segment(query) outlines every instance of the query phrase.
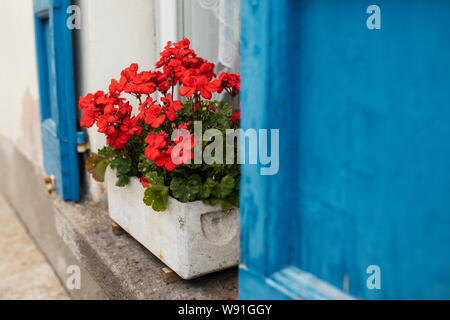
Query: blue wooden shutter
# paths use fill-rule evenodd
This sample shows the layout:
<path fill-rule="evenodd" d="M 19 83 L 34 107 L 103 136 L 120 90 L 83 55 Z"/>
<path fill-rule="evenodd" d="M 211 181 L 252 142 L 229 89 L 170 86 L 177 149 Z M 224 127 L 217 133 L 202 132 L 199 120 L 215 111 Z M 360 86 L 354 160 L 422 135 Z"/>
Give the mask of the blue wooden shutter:
<path fill-rule="evenodd" d="M 310 1 L 284 0 L 246 1 L 242 2 L 241 62 L 242 70 L 242 129 L 280 128 L 280 170 L 276 176 L 260 176 L 260 166 L 243 165 L 241 182 L 242 260 L 239 277 L 239 295 L 240 299 L 342 298 L 344 292 L 356 298 L 371 299 L 450 299 L 450 85 L 450 2 L 444 1 L 377 1 L 381 11 L 381 30 L 369 30 L 366 26 L 366 10 L 371 2 L 322 0 Z M 372 264 L 380 268 L 381 289 L 367 286 Z"/>
<path fill-rule="evenodd" d="M 77 138 L 76 107 L 74 93 L 73 55 L 72 50 L 72 31 L 66 26 L 67 8 L 71 5 L 70 0 L 34 0 L 34 6 L 36 41 L 39 81 L 39 85 L 44 166 L 46 174 L 54 176 L 56 188 L 64 200 L 80 201 L 78 156 L 76 148 L 77 144 Z"/>

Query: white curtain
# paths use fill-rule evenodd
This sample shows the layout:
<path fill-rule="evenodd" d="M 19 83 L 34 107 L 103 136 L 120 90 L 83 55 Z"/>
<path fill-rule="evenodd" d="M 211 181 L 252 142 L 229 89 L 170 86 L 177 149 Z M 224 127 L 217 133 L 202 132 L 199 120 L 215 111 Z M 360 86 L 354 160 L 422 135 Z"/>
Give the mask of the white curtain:
<path fill-rule="evenodd" d="M 228 72 L 239 72 L 240 18 L 240 0 L 184 0 L 183 7 L 183 32 L 185 36 L 191 39 L 192 47 L 201 56 L 217 65 L 216 71 L 219 73 L 223 71 Z"/>

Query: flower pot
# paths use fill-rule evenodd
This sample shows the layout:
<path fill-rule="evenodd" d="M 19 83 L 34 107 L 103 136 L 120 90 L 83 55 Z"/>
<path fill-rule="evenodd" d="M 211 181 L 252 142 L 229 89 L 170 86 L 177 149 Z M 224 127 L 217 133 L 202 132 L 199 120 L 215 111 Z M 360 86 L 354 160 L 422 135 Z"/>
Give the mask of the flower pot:
<path fill-rule="evenodd" d="M 240 257 L 240 229 L 239 208 L 234 208 L 226 212 L 221 210 L 220 205 L 210 206 L 199 201 L 183 203 L 169 196 L 166 212 L 156 212 L 150 207 L 143 204 L 144 189 L 137 177 L 132 177 L 129 184 L 124 187 L 116 187 L 115 183 L 117 179 L 114 171 L 108 167 L 105 176 L 108 196 L 109 214 L 112 219 L 175 272 L 184 279 L 189 279 L 238 265 Z"/>

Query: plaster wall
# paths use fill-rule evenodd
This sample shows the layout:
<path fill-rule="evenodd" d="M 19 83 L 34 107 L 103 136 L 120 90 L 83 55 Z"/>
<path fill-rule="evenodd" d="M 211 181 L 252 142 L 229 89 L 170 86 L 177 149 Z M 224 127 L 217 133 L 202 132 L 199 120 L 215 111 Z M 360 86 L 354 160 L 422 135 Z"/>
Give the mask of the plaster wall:
<path fill-rule="evenodd" d="M 77 81 L 77 98 L 98 90 L 107 90 L 111 79 L 120 79 L 120 72 L 132 63 L 138 63 L 140 70 L 153 69 L 156 61 L 155 52 L 155 33 L 153 13 L 154 7 L 153 1 L 143 0 L 78 0 L 73 3 L 81 8 L 81 28 L 74 31 L 75 47 L 75 69 Z M 90 176 L 86 176 L 87 182 L 87 194 L 94 200 L 98 201 L 104 198 L 104 190 L 103 185 L 94 181 Z M 96 126 L 87 130 L 91 149 L 95 152 L 106 144 L 105 136 L 97 132 Z"/>
<path fill-rule="evenodd" d="M 39 102 L 34 26 L 32 0 L 24 0 L 20 1 L 0 1 L 0 38 L 1 42 L 0 61 L 0 134 L 21 151 L 35 165 L 42 168 L 42 150 L 40 124 Z"/>

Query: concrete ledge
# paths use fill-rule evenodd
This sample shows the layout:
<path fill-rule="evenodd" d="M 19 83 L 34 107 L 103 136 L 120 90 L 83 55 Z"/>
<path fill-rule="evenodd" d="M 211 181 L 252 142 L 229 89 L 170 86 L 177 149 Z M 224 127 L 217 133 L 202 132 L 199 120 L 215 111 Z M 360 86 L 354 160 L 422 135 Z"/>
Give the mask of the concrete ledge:
<path fill-rule="evenodd" d="M 116 236 L 111 231 L 111 220 L 107 214 L 106 208 L 94 203 L 71 204 L 56 198 L 54 202 L 55 208 L 55 226 L 64 242 L 109 298 L 122 299 L 223 299 L 230 297 L 236 298 L 237 282 L 237 270 L 234 268 L 189 281 L 181 280 L 168 284 L 164 283 L 162 268 L 166 266 L 145 248 L 127 234 Z"/>
<path fill-rule="evenodd" d="M 188 281 L 181 280 L 168 284 L 164 282 L 162 269 L 164 265 L 154 256 L 136 241 L 126 235 L 114 236 L 111 230 L 111 221 L 107 215 L 106 204 L 90 202 L 85 202 L 78 204 L 63 201 L 57 196 L 49 197 L 45 194 L 42 169 L 38 168 L 6 139 L 0 137 L 0 190 L 23 223 L 34 241 L 42 251 L 64 286 L 68 277 L 67 268 L 71 265 L 78 265 L 81 269 L 81 290 L 67 290 L 74 299 L 216 299 L 237 298 L 237 268 L 231 269 Z"/>

